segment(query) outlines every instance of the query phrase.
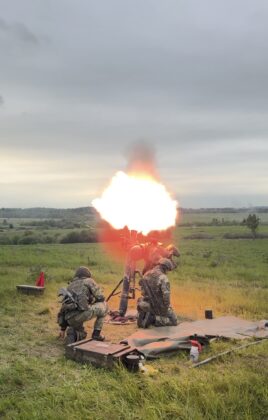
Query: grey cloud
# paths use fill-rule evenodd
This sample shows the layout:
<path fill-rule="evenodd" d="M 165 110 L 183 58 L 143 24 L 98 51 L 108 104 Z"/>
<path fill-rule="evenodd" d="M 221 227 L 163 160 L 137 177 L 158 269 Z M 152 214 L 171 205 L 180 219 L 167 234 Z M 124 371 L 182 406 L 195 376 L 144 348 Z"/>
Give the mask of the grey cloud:
<path fill-rule="evenodd" d="M 0 113 L 0 147 L 7 146 L 17 152 L 24 149 L 41 153 L 42 155 L 78 159 L 81 154 L 96 157 L 101 169 L 105 166 L 115 169 L 127 146 L 136 139 L 145 138 L 156 149 L 161 170 L 166 177 L 174 180 L 174 188 L 178 188 L 184 175 L 193 179 L 200 173 L 211 175 L 226 171 L 243 180 L 245 167 L 256 168 L 255 179 L 264 172 L 264 161 L 268 151 L 263 146 L 267 140 L 268 126 L 268 58 L 266 45 L 268 37 L 268 4 L 266 0 L 228 0 L 222 3 L 211 0 L 194 1 L 128 0 L 67 2 L 63 0 L 47 2 L 3 0 L 2 17 L 0 21 L 0 53 L 5 58 L 1 64 L 0 83 L 3 87 L 1 92 L 8 100 Z M 40 34 L 46 34 L 50 42 L 43 42 Z M 248 144 L 257 141 L 255 152 Z M 101 157 L 110 157 L 109 163 Z"/>
<path fill-rule="evenodd" d="M 236 6 L 230 14 L 230 2 L 225 6 L 204 0 L 200 5 L 189 1 L 187 7 L 184 3 L 170 2 L 170 7 L 164 6 L 159 1 L 142 3 L 142 8 L 131 6 L 131 2 L 124 3 L 116 1 L 111 8 L 107 3 L 98 5 L 90 2 L 88 6 L 80 4 L 75 11 L 69 6 L 64 9 L 66 28 L 65 34 L 66 40 L 62 39 L 62 22 L 58 22 L 60 28 L 51 27 L 54 37 L 54 48 L 59 50 L 59 57 L 55 57 L 52 47 L 49 67 L 46 62 L 38 66 L 38 71 L 27 75 L 28 68 L 22 68 L 21 77 L 31 86 L 41 92 L 49 86 L 55 99 L 66 99 L 125 104 L 132 103 L 138 107 L 151 107 L 152 103 L 165 100 L 175 107 L 217 109 L 267 109 L 268 104 L 266 95 L 268 62 L 265 42 L 268 32 L 263 22 L 260 26 L 257 12 L 262 15 L 261 23 L 268 12 L 265 2 L 257 2 L 254 8 L 249 2 L 236 1 Z M 75 18 L 81 20 L 83 30 L 78 28 Z M 58 2 L 55 6 L 55 12 L 62 2 Z M 15 72 L 14 79 L 20 77 Z M 7 77 L 12 77 L 8 71 Z"/>
<path fill-rule="evenodd" d="M 0 18 L 0 30 L 6 32 L 8 32 L 9 28 L 8 24 L 6 23 L 4 19 Z"/>
<path fill-rule="evenodd" d="M 17 22 L 19 23 L 13 23 L 13 30 L 22 41 L 28 43 L 35 45 L 39 45 L 39 41 L 36 35 L 32 32 L 22 23 Z"/>
<path fill-rule="evenodd" d="M 4 33 L 24 43 L 28 43 L 34 45 L 38 45 L 39 41 L 37 37 L 24 23 L 20 22 L 8 23 L 7 21 L 0 17 L 0 32 Z"/>
<path fill-rule="evenodd" d="M 4 104 L 4 99 L 2 95 L 0 95 L 0 106 L 3 106 Z"/>
<path fill-rule="evenodd" d="M 141 140 L 134 143 L 129 147 L 128 146 L 127 155 L 128 161 L 127 166 L 127 170 L 132 172 L 138 171 L 136 172 L 143 171 L 149 173 L 157 177 L 156 168 L 155 155 L 155 151 L 153 147 L 147 141 Z"/>

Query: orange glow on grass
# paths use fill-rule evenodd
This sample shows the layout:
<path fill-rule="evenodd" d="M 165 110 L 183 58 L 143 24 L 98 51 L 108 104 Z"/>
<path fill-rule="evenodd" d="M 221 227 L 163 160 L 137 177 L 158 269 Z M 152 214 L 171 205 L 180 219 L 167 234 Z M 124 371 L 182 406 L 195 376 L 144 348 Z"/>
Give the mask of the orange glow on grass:
<path fill-rule="evenodd" d="M 101 217 L 116 229 L 121 229 L 127 226 L 129 230 L 135 230 L 146 235 L 150 232 L 156 230 L 160 231 L 168 229 L 170 227 L 175 226 L 177 214 L 177 209 L 178 203 L 172 199 L 164 185 L 160 183 L 149 174 L 141 173 L 133 173 L 127 174 L 121 171 L 115 174 L 111 181 L 110 185 L 105 189 L 100 198 L 95 199 L 92 203 L 96 210 L 100 213 Z"/>

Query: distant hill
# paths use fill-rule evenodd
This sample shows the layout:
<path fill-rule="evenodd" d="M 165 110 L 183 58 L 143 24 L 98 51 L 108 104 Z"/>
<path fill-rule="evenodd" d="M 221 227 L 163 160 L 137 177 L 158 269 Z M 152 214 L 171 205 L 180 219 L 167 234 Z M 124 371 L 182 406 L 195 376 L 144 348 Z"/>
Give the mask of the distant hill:
<path fill-rule="evenodd" d="M 46 219 L 94 219 L 98 216 L 96 210 L 92 207 L 83 207 L 71 209 L 43 208 L 45 207 L 37 207 L 33 208 L 0 208 L 0 218 L 21 218 L 25 219 L 29 218 Z"/>
<path fill-rule="evenodd" d="M 0 218 L 4 218 L 9 219 L 9 218 L 36 219 L 50 219 L 83 220 L 93 220 L 98 218 L 98 214 L 93 207 L 84 207 L 64 209 L 38 207 L 32 208 L 0 208 Z M 189 213 L 212 213 L 210 214 L 219 213 L 268 213 L 268 207 L 262 206 L 263 207 L 245 208 L 202 208 L 198 209 L 188 208 L 180 208 L 181 212 L 186 214 Z"/>
<path fill-rule="evenodd" d="M 197 209 L 191 208 L 180 208 L 180 210 L 184 213 L 235 213 L 268 213 L 268 206 L 256 206 L 258 207 L 254 207 L 246 208 L 247 207 L 239 208 L 226 207 L 222 208 L 201 208 Z"/>

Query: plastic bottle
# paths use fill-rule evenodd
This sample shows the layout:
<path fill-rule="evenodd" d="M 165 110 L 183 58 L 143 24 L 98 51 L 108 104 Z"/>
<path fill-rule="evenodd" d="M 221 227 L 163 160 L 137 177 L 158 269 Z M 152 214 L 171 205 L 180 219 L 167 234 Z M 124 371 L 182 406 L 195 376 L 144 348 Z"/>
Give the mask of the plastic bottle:
<path fill-rule="evenodd" d="M 196 363 L 198 361 L 199 357 L 199 352 L 198 347 L 192 345 L 190 351 L 190 360 L 194 363 Z"/>
<path fill-rule="evenodd" d="M 147 373 L 148 371 L 148 370 L 141 361 L 140 363 L 139 361 L 139 371 L 143 373 Z"/>
<path fill-rule="evenodd" d="M 190 354 L 190 359 L 193 363 L 197 363 L 199 358 L 199 354 L 202 350 L 202 346 L 201 345 L 198 341 L 194 340 L 190 340 L 191 345 Z"/>

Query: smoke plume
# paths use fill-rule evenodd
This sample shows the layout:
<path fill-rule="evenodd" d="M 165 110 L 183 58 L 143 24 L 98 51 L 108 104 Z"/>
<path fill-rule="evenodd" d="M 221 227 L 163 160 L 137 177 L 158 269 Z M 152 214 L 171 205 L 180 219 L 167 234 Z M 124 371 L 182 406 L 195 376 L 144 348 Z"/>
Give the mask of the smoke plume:
<path fill-rule="evenodd" d="M 131 146 L 127 154 L 128 162 L 126 170 L 128 174 L 135 173 L 141 173 L 148 174 L 156 178 L 158 178 L 156 167 L 155 152 L 154 148 L 146 142 L 140 141 Z"/>

